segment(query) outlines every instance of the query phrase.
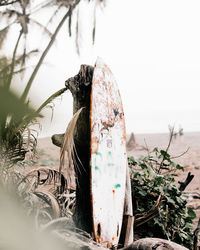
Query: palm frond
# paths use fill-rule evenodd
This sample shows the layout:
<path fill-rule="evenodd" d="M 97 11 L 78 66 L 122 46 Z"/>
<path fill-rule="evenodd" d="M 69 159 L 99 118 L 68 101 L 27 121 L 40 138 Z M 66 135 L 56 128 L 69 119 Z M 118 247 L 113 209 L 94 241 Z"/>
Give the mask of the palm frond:
<path fill-rule="evenodd" d="M 27 8 L 29 6 L 30 6 L 31 1 L 29 0 L 20 0 L 20 4 L 23 10 Z"/>
<path fill-rule="evenodd" d="M 37 142 L 37 140 L 35 136 L 29 128 L 30 127 L 21 127 L 20 130 L 15 130 L 15 126 L 13 124 L 13 128 L 10 124 L 5 130 L 4 134 L 1 137 L 0 146 L 1 144 L 1 158 L 5 160 L 6 164 L 5 166 L 7 169 L 12 168 L 14 164 L 24 160 L 26 156 L 26 158 L 31 160 L 35 154 Z M 13 130 L 17 132 L 13 134 Z"/>
<path fill-rule="evenodd" d="M 25 71 L 29 68 L 33 68 L 34 66 L 25 67 L 27 66 L 23 67 L 22 66 L 19 70 L 15 70 L 13 73 L 13 74 L 17 75 L 15 74 L 21 74 L 19 75 L 23 78 Z M 1 80 L 1 75 L 0 78 Z"/>
<path fill-rule="evenodd" d="M 11 9 L 7 8 L 5 11 L 1 12 L 2 16 L 7 16 L 9 18 L 13 18 L 14 17 L 15 18 L 19 15 L 17 14 L 21 14 L 19 12 L 13 9 Z"/>
<path fill-rule="evenodd" d="M 11 66 L 10 67 L 10 71 L 8 77 L 7 83 L 6 84 L 6 88 L 9 89 L 12 81 L 14 69 L 15 67 L 15 63 L 16 55 L 20 40 L 22 36 L 23 32 L 22 29 L 19 33 L 18 39 L 17 39 L 13 53 L 12 58 Z"/>
<path fill-rule="evenodd" d="M 24 185 L 28 180 L 30 190 L 34 190 L 38 192 L 45 190 L 53 195 L 56 199 L 59 205 L 61 215 L 64 216 L 71 217 L 75 206 L 75 202 L 76 198 L 74 189 L 70 189 L 74 187 L 71 187 L 68 190 L 67 180 L 64 175 L 64 173 L 60 173 L 55 167 L 38 167 L 40 168 L 35 168 L 30 171 L 29 172 L 20 182 L 18 185 Z M 51 205 L 50 203 L 49 206 Z"/>
<path fill-rule="evenodd" d="M 7 37 L 8 32 L 10 27 L 10 25 L 9 25 L 4 28 L 0 30 L 0 50 L 2 48 L 3 44 L 5 41 Z"/>
<path fill-rule="evenodd" d="M 4 87 L 0 86 L 0 106 L 3 107 L 0 111 L 0 141 L 1 155 L 7 163 L 7 168 L 10 168 L 16 162 L 24 160 L 27 152 L 34 152 L 35 147 L 36 145 L 36 141 L 30 130 L 28 126 L 32 122 L 34 118 L 38 117 L 39 114 L 36 113 L 34 109 L 30 108 L 27 104 L 23 103 L 13 92 Z"/>
<path fill-rule="evenodd" d="M 42 231 L 50 231 L 60 229 L 69 228 L 67 229 L 72 229 L 74 228 L 74 224 L 71 219 L 64 217 L 60 217 L 62 218 L 55 219 L 51 221 L 42 227 Z"/>
<path fill-rule="evenodd" d="M 61 5 L 60 7 L 59 5 L 52 15 L 48 21 L 46 25 L 47 28 L 51 23 L 52 23 L 54 19 L 58 14 L 61 9 Z"/>
<path fill-rule="evenodd" d="M 26 57 L 27 53 L 27 34 L 24 34 L 24 40 L 23 51 L 21 63 L 21 68 L 26 64 L 26 60 L 27 56 Z"/>
<path fill-rule="evenodd" d="M 70 7 L 70 12 L 68 22 L 68 31 L 70 38 L 72 34 L 71 27 L 72 29 L 72 12 Z"/>
<path fill-rule="evenodd" d="M 77 10 L 77 14 L 76 25 L 76 34 L 75 41 L 77 54 L 80 55 L 79 40 L 79 10 Z"/>
<path fill-rule="evenodd" d="M 63 7 L 67 7 L 67 8 L 74 4 L 74 0 L 56 0 L 55 3 L 56 4 L 58 4 Z"/>
<path fill-rule="evenodd" d="M 23 140 L 23 147 L 28 153 L 29 151 L 29 159 L 30 157 L 32 160 L 33 155 L 34 157 L 36 153 L 37 139 L 37 135 L 38 137 L 37 131 L 33 131 L 35 130 L 28 128 L 30 127 L 26 127 L 26 128 L 23 132 L 22 130 Z"/>
<path fill-rule="evenodd" d="M 35 113 L 35 111 L 27 105 L 20 101 L 19 97 L 12 92 L 1 86 L 0 87 L 0 107 L 5 107 L 1 109 L 0 110 L 0 117 L 7 115 L 7 114 L 11 115 L 15 115 L 17 121 L 18 120 L 22 120 L 24 116 L 26 116 L 31 113 Z"/>
<path fill-rule="evenodd" d="M 43 62 L 43 61 L 47 54 L 54 42 L 59 31 L 65 22 L 67 18 L 68 18 L 70 13 L 69 14 L 69 10 L 63 17 L 59 23 L 52 36 L 52 37 L 49 42 L 46 48 L 43 52 L 36 66 L 29 79 L 21 97 L 21 100 L 26 100 L 28 94 L 34 80 L 37 74 L 37 73 Z M 76 0 L 73 4 L 72 8 L 74 9 L 78 4 L 80 1 L 81 0 Z"/>
<path fill-rule="evenodd" d="M 75 210 L 76 196 L 76 192 L 74 191 L 68 191 L 58 195 L 57 198 L 59 202 L 61 209 L 62 216 L 70 218 L 73 214 Z"/>
<path fill-rule="evenodd" d="M 78 165 L 75 159 L 75 153 L 74 134 L 75 129 L 77 121 L 83 108 L 82 108 L 78 110 L 74 115 L 68 126 L 64 135 L 64 139 L 63 144 L 61 148 L 60 161 L 60 165 L 59 169 L 60 173 L 63 167 L 64 169 L 65 161 L 65 154 L 67 151 L 67 160 L 66 164 L 65 173 L 67 180 L 69 184 L 71 183 L 70 170 L 72 168 L 75 166 L 79 166 Z"/>
<path fill-rule="evenodd" d="M 47 232 L 53 232 L 56 237 L 58 238 L 59 242 L 61 242 L 65 243 L 68 248 L 71 249 L 77 249 L 81 248 L 82 249 L 101 250 L 106 249 L 97 245 L 97 243 L 93 241 L 93 240 L 90 234 L 80 229 L 76 228 L 71 219 L 69 219 L 65 217 L 61 218 L 59 218 L 51 221 L 42 227 L 42 231 Z"/>
<path fill-rule="evenodd" d="M 24 53 L 20 56 L 17 57 L 19 58 L 17 58 L 15 63 L 16 65 L 20 64 L 24 65 L 24 61 L 27 60 L 32 56 L 33 56 L 39 52 L 39 50 L 37 49 L 32 50 L 28 52 L 26 52 L 26 45 L 25 43 L 24 49 Z M 25 38 L 25 42 L 26 44 L 26 39 Z"/>
<path fill-rule="evenodd" d="M 23 33 L 23 34 L 27 34 L 28 32 L 28 27 L 29 17 L 30 16 L 19 13 L 16 12 L 17 16 L 17 19 L 19 23 L 21 26 Z"/>
<path fill-rule="evenodd" d="M 60 173 L 57 168 L 49 167 L 45 166 L 45 167 L 34 168 L 23 178 L 26 179 L 34 179 L 34 183 L 32 184 L 36 187 L 46 185 L 48 185 L 50 190 L 54 193 L 59 192 L 57 193 L 62 193 L 68 188 L 67 181 L 67 180 L 63 173 Z"/>
<path fill-rule="evenodd" d="M 46 205 L 50 208 L 51 212 L 51 215 L 52 219 L 55 219 L 60 217 L 60 208 L 57 200 L 53 194 L 44 189 L 40 189 L 40 190 L 34 192 L 35 195 L 39 198 L 44 201 L 45 205 Z"/>
<path fill-rule="evenodd" d="M 66 87 L 64 88 L 63 88 L 53 94 L 40 106 L 36 112 L 39 113 L 41 112 L 41 110 L 54 100 L 56 98 L 64 93 L 67 89 Z"/>
<path fill-rule="evenodd" d="M 38 53 L 40 51 L 37 49 L 35 49 L 30 51 L 25 54 L 23 53 L 22 55 L 18 56 L 17 57 L 15 60 L 15 66 L 17 66 L 21 64 L 22 64 L 22 63 L 24 59 L 24 57 L 26 57 L 25 60 L 27 60 L 32 56 Z M 1 74 L 1 73 L 9 70 L 11 66 L 11 63 L 9 58 L 3 57 L 1 58 L 0 59 L 0 76 Z"/>
<path fill-rule="evenodd" d="M 96 3 L 94 6 L 93 22 L 93 28 L 92 35 L 92 39 L 93 45 L 95 43 L 95 39 L 96 29 Z"/>
<path fill-rule="evenodd" d="M 49 38 L 51 38 L 53 34 L 52 33 L 47 27 L 47 26 L 42 24 L 36 20 L 32 18 L 31 17 L 30 21 L 32 24 L 36 24 L 38 28 L 42 29 L 45 34 L 49 36 Z"/>
<path fill-rule="evenodd" d="M 20 0 L 9 0 L 11 1 L 7 0 L 1 0 L 0 2 L 0 6 L 7 6 L 15 3 L 19 1 Z"/>
<path fill-rule="evenodd" d="M 40 107 L 37 111 L 30 109 L 27 104 L 24 103 L 16 97 L 11 93 L 7 93 L 8 90 L 1 87 L 2 91 L 0 91 L 0 103 L 3 107 L 6 102 L 6 105 L 0 114 L 0 141 L 1 145 L 4 145 L 4 149 L 3 154 L 6 159 L 10 159 L 8 166 L 12 166 L 11 162 L 15 163 L 15 162 L 19 161 L 24 160 L 26 152 L 30 152 L 29 156 L 33 155 L 35 151 L 36 143 L 34 136 L 29 128 L 30 125 L 35 122 L 38 117 L 43 117 L 40 115 L 40 111 L 57 97 L 66 91 L 66 88 L 61 89 L 47 99 Z M 7 118 L 9 114 L 11 118 L 9 122 L 7 124 Z"/>

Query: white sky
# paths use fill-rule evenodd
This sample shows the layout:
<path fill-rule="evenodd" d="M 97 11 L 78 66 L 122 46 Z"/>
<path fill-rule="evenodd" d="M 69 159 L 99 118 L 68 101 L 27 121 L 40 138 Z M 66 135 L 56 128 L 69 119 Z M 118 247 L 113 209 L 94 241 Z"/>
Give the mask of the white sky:
<path fill-rule="evenodd" d="M 41 69 L 34 83 L 31 96 L 36 96 L 41 103 L 51 94 L 64 86 L 64 82 L 67 78 L 75 75 L 78 71 L 81 63 L 93 65 L 97 56 L 101 57 L 111 69 L 118 83 L 121 94 L 125 112 L 127 132 L 142 133 L 151 133 L 168 132 L 168 124 L 176 124 L 177 129 L 180 123 L 185 131 L 200 131 L 200 106 L 199 102 L 200 84 L 200 1 L 190 0 L 138 0 L 108 0 L 107 7 L 97 13 L 96 41 L 94 46 L 91 45 L 91 37 L 92 29 L 91 25 L 92 11 L 91 5 L 84 8 L 84 1 L 80 10 L 82 32 L 80 36 L 81 57 L 76 56 L 74 45 L 74 38 L 68 38 L 66 23 L 61 31 L 54 47 L 50 52 L 45 61 L 48 64 Z M 50 125 L 50 111 L 45 121 L 43 127 L 42 136 L 50 135 L 64 132 L 68 122 L 72 115 L 72 99 L 69 93 L 63 96 L 62 102 L 56 101 L 53 121 Z M 42 42 L 35 39 L 32 43 Z"/>

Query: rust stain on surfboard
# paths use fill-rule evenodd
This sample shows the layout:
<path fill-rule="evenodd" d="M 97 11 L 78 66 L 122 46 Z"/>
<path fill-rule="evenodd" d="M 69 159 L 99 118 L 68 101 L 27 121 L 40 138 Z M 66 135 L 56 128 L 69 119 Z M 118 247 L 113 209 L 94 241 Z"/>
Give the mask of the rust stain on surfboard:
<path fill-rule="evenodd" d="M 110 247 L 118 244 L 122 222 L 125 192 L 126 168 L 127 161 L 126 146 L 126 135 L 124 115 L 120 94 L 115 80 L 111 71 L 100 58 L 98 58 L 95 65 L 93 77 L 91 96 L 90 124 L 91 126 L 91 192 L 94 234 L 96 241 L 106 247 Z"/>

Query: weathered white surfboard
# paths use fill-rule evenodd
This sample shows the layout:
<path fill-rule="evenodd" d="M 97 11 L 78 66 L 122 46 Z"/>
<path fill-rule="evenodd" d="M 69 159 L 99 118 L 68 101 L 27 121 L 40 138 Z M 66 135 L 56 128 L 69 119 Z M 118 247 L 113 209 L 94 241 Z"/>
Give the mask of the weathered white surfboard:
<path fill-rule="evenodd" d="M 92 84 L 90 117 L 91 121 L 91 186 L 93 217 L 94 234 L 96 241 L 104 246 L 109 248 L 113 245 L 117 245 L 118 243 L 121 229 L 124 205 L 125 190 L 126 170 L 127 161 L 126 146 L 126 136 L 124 116 L 121 98 L 116 82 L 111 71 L 100 58 L 98 58 L 95 65 Z"/>

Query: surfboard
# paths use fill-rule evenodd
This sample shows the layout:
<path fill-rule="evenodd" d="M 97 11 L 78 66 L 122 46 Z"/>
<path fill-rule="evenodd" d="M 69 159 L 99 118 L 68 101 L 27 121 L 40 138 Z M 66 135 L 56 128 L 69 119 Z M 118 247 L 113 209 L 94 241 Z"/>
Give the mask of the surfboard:
<path fill-rule="evenodd" d="M 98 243 L 105 247 L 111 248 L 110 247 L 118 245 L 122 223 L 125 193 L 126 169 L 127 164 L 126 141 L 126 135 L 124 115 L 121 98 L 117 84 L 111 71 L 105 63 L 98 57 L 94 69 L 91 93 L 90 121 L 91 131 L 91 189 L 92 211 L 94 237 Z"/>

